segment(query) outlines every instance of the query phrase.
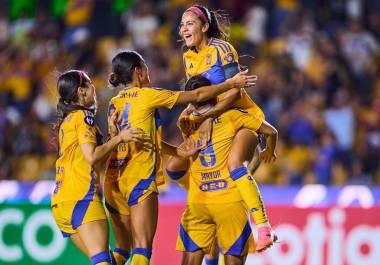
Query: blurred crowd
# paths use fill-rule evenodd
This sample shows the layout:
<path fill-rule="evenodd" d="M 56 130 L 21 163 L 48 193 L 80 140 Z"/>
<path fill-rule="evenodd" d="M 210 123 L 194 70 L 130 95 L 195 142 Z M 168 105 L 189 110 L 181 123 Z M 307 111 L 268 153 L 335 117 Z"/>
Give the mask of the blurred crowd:
<path fill-rule="evenodd" d="M 258 84 L 248 91 L 263 109 L 267 119 L 279 130 L 278 159 L 274 165 L 262 165 L 255 176 L 259 183 L 288 184 L 297 185 L 312 183 L 329 185 L 358 184 L 375 185 L 380 183 L 380 4 L 378 0 L 297 0 L 270 0 L 264 1 L 244 0 L 196 1 L 214 10 L 223 10 L 230 15 L 230 40 L 240 54 L 240 64 L 259 76 Z M 154 85 L 179 91 L 184 78 L 180 40 L 178 29 L 182 13 L 194 1 L 167 0 L 145 1 L 129 0 L 0 0 L 0 179 L 15 179 L 29 181 L 54 178 L 54 164 L 56 157 L 56 143 L 51 129 L 54 119 L 57 98 L 55 83 L 60 72 L 70 69 L 82 69 L 89 73 L 97 89 L 99 125 L 105 129 L 105 111 L 108 101 L 118 91 L 110 90 L 107 85 L 111 59 L 119 49 L 134 49 L 143 54 L 150 68 L 151 81 Z M 182 108 L 177 108 L 173 111 L 162 111 L 164 126 L 164 139 L 176 145 L 181 141 L 175 122 Z"/>

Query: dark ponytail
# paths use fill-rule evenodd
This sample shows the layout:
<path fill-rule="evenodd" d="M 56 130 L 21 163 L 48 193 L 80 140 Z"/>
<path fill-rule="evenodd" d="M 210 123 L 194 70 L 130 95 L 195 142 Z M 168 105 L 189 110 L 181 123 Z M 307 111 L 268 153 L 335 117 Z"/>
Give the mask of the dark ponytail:
<path fill-rule="evenodd" d="M 133 74 L 135 67 L 141 67 L 141 62 L 145 62 L 144 61 L 141 55 L 135 51 L 122 51 L 117 54 L 112 60 L 112 72 L 109 77 L 109 83 L 114 87 L 121 85 L 125 85 L 128 83 L 132 82 Z"/>
<path fill-rule="evenodd" d="M 211 83 L 209 79 L 201 75 L 196 75 L 192 77 L 185 83 L 184 90 L 187 91 L 191 91 L 200 88 L 200 87 L 209 86 L 211 85 Z"/>
<path fill-rule="evenodd" d="M 185 83 L 184 88 L 185 91 L 190 91 L 198 89 L 198 88 L 211 85 L 211 81 L 207 78 L 201 75 L 196 75 L 192 77 Z M 197 107 L 201 107 L 208 104 L 212 102 L 215 102 L 216 98 L 212 98 L 214 99 L 205 100 L 207 101 L 192 103 Z"/>

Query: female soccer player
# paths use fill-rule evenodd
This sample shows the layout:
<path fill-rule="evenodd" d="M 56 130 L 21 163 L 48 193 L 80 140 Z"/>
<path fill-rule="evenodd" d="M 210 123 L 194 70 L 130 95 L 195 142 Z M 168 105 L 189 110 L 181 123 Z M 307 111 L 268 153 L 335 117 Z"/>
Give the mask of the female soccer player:
<path fill-rule="evenodd" d="M 132 255 L 130 259 L 131 264 L 149 264 L 153 240 L 156 229 L 158 212 L 157 189 L 157 179 L 162 172 L 158 172 L 160 160 L 160 140 L 157 136 L 157 129 L 160 123 L 157 110 L 161 107 L 171 108 L 177 104 L 184 104 L 206 100 L 214 97 L 234 87 L 246 87 L 253 84 L 254 76 L 246 76 L 246 72 L 238 74 L 222 83 L 192 91 L 184 92 L 177 92 L 151 87 L 147 66 L 141 55 L 133 51 L 125 51 L 117 54 L 112 61 L 112 72 L 109 82 L 116 87 L 121 85 L 125 88 L 109 102 L 109 115 L 116 111 L 120 114 L 118 118 L 118 125 L 122 128 L 129 125 L 137 128 L 141 128 L 150 140 L 149 145 L 121 144 L 112 154 L 108 164 L 105 183 L 105 195 L 108 209 L 113 213 L 111 217 L 119 215 L 118 220 L 112 224 L 127 224 L 128 215 L 130 215 L 130 221 L 133 243 Z M 188 152 L 162 142 L 162 150 L 171 155 L 187 156 Z M 120 232 L 124 227 L 120 227 Z"/>
<path fill-rule="evenodd" d="M 213 11 L 209 11 L 206 7 L 195 5 L 187 9 L 182 16 L 179 33 L 183 40 L 185 45 L 185 51 L 183 55 L 183 62 L 187 77 L 188 78 L 199 74 L 209 79 L 212 84 L 217 84 L 239 72 L 238 55 L 233 46 L 227 42 L 228 34 L 224 31 L 223 26 L 219 21 L 218 14 Z M 254 179 L 248 177 L 249 173 L 242 165 L 244 161 L 250 161 L 254 150 L 255 136 L 253 132 L 247 129 L 242 129 L 237 132 L 228 157 L 228 167 L 231 173 L 235 172 L 239 172 L 239 177 L 236 178 L 235 182 L 247 206 L 252 213 L 252 216 L 258 228 L 258 238 L 256 248 L 259 251 L 266 249 L 270 245 L 271 245 L 276 237 L 272 230 L 265 212 L 260 193 Z M 245 109 L 249 113 L 263 119 L 265 118 L 263 112 L 252 100 L 243 89 L 241 97 L 230 105 L 225 107 L 225 110 L 233 106 Z M 204 127 L 212 128 L 212 119 L 210 118 L 201 125 Z M 206 137 L 202 137 L 202 128 L 201 129 L 201 139 L 206 143 L 210 138 L 210 133 L 203 133 Z M 228 95 L 228 91 L 224 96 L 219 97 L 224 98 Z"/>
<path fill-rule="evenodd" d="M 106 214 L 98 195 L 99 175 L 99 166 L 98 162 L 107 157 L 111 150 L 120 143 L 126 143 L 131 141 L 142 142 L 142 131 L 138 129 L 127 128 L 111 139 L 106 143 L 101 145 L 101 136 L 95 124 L 94 107 L 96 103 L 95 88 L 90 79 L 83 71 L 72 70 L 64 73 L 59 77 L 57 85 L 59 96 L 59 102 L 57 106 L 57 113 L 58 119 L 56 125 L 58 132 L 58 148 L 59 156 L 56 162 L 56 186 L 51 199 L 53 216 L 64 237 L 69 237 L 82 252 L 91 259 L 92 264 L 113 264 L 108 245 L 108 238 L 109 234 Z"/>
<path fill-rule="evenodd" d="M 272 162 L 276 160 L 275 149 L 277 138 L 277 130 L 262 119 L 257 117 L 253 117 L 243 109 L 230 109 L 213 120 L 214 125 L 213 132 L 208 147 L 200 152 L 197 156 L 190 160 L 176 157 L 169 157 L 166 173 L 173 178 L 180 178 L 189 168 L 189 185 L 187 206 L 181 220 L 180 231 L 177 242 L 177 249 L 184 252 L 182 265 L 200 265 L 204 254 L 212 252 L 217 237 L 218 243 L 225 257 L 226 264 L 244 264 L 245 257 L 248 252 L 249 239 L 252 237 L 247 214 L 247 210 L 233 180 L 235 175 L 230 173 L 227 166 L 227 156 L 235 135 L 238 130 L 243 127 L 262 133 L 267 137 L 267 145 L 260 155 L 263 162 Z M 185 87 L 186 91 L 209 85 L 210 81 L 205 77 L 198 75 L 189 79 Z M 206 111 L 215 104 L 215 99 L 194 104 L 194 114 L 197 115 Z M 192 134 L 193 140 L 199 142 L 199 129 L 195 129 Z"/>

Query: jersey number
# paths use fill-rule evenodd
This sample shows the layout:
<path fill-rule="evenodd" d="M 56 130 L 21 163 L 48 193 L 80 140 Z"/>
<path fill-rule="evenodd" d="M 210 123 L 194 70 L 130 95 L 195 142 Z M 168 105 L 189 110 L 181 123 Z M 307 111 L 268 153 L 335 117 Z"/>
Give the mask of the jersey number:
<path fill-rule="evenodd" d="M 131 104 L 128 102 L 127 102 L 124 109 L 121 117 L 118 123 L 118 125 L 119 125 L 121 129 L 123 129 L 128 125 L 128 121 L 130 106 Z"/>
<path fill-rule="evenodd" d="M 213 147 L 212 141 L 210 140 L 206 149 L 200 151 L 199 155 L 199 159 L 200 159 L 202 165 L 206 167 L 211 167 L 215 165 L 216 163 L 216 158 Z M 198 146 L 202 145 L 201 144 L 199 139 L 198 142 Z"/>

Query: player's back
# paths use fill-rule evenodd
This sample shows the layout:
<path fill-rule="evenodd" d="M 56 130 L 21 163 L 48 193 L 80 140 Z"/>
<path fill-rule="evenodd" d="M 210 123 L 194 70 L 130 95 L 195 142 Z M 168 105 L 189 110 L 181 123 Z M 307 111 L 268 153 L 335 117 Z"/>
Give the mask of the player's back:
<path fill-rule="evenodd" d="M 60 126 L 58 135 L 59 145 L 59 157 L 56 162 L 56 186 L 52 196 L 52 205 L 64 201 L 87 200 L 99 200 L 97 195 L 99 179 L 99 175 L 96 166 L 91 166 L 85 159 L 82 151 L 80 145 L 84 143 L 90 143 L 101 144 L 101 136 L 95 124 L 95 120 L 94 115 L 89 111 L 81 110 L 77 110 L 70 113 L 64 120 Z"/>
<path fill-rule="evenodd" d="M 207 148 L 201 151 L 196 159 L 192 164 L 190 170 L 191 175 L 190 180 L 188 202 L 205 203 L 216 203 L 240 201 L 241 199 L 239 192 L 230 176 L 227 164 L 227 159 L 234 137 L 239 129 L 243 127 L 256 131 L 260 126 L 263 120 L 260 118 L 253 119 L 252 115 L 241 109 L 231 109 L 213 120 L 213 131 L 211 140 L 208 144 Z M 199 129 L 191 136 L 196 140 L 199 135 Z"/>
<path fill-rule="evenodd" d="M 149 140 L 143 148 L 134 143 L 124 144 L 120 144 L 112 154 L 107 167 L 107 178 L 119 178 L 128 175 L 134 175 L 134 177 L 142 176 L 143 178 L 150 177 L 155 177 L 156 171 L 159 163 L 158 150 L 157 150 L 159 138 L 157 134 L 160 123 L 158 108 L 163 107 L 171 108 L 175 103 L 178 96 L 177 92 L 148 87 L 144 88 L 135 87 L 121 90 L 119 94 L 110 101 L 109 112 L 110 116 L 115 110 L 119 112 L 118 123 L 121 128 L 128 126 L 142 129 Z"/>

